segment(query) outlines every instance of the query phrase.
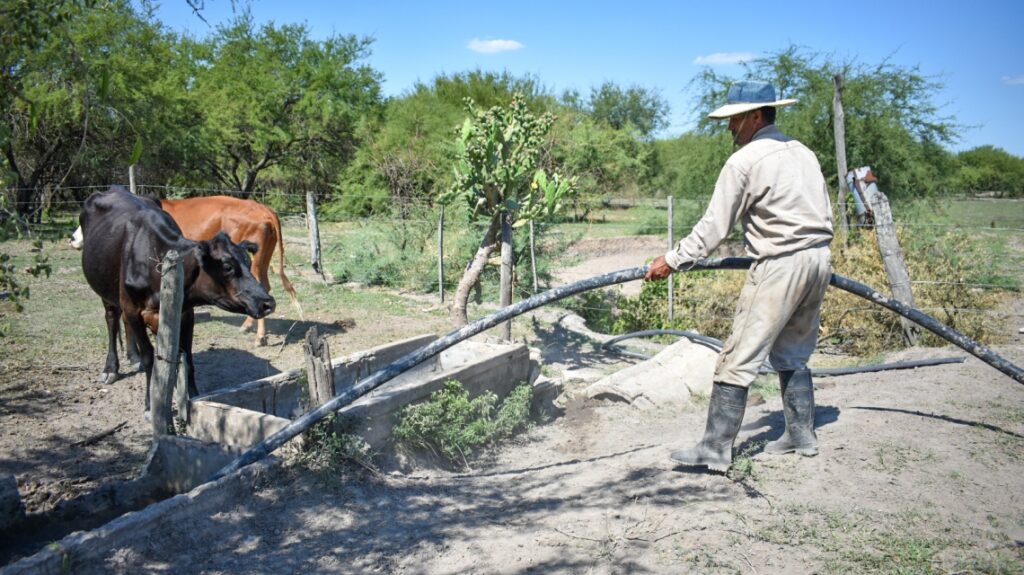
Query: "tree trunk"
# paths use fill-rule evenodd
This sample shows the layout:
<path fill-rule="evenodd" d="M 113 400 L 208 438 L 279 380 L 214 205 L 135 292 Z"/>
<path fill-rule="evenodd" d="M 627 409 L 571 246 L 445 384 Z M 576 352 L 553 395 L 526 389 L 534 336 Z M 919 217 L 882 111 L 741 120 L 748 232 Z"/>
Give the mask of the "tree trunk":
<path fill-rule="evenodd" d="M 489 258 L 497 246 L 497 236 L 501 221 L 501 214 L 496 214 L 492 219 L 489 227 L 476 254 L 464 273 L 455 293 L 450 315 L 455 329 L 464 326 L 468 323 L 467 310 L 467 303 L 470 290 L 480 277 Z"/>

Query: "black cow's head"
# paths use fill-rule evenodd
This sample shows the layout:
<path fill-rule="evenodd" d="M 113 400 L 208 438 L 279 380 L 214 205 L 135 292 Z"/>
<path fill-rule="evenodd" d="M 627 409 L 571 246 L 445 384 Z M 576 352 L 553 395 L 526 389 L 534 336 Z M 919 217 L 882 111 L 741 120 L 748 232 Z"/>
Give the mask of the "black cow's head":
<path fill-rule="evenodd" d="M 256 246 L 252 242 L 244 241 L 240 244 L 234 244 L 226 233 L 220 232 L 212 240 L 198 242 L 200 272 L 189 295 L 196 303 L 209 303 L 233 313 L 243 313 L 252 317 L 261 318 L 273 312 L 277 303 L 274 299 L 252 274 L 250 270 L 251 266 L 250 252 L 255 253 Z"/>

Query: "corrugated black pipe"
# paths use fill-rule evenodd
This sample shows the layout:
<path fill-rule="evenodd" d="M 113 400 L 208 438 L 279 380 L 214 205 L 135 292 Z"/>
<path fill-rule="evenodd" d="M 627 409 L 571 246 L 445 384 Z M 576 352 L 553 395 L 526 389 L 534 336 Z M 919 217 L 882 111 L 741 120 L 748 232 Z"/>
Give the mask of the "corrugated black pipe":
<path fill-rule="evenodd" d="M 456 330 L 424 347 L 398 359 L 324 404 L 297 419 L 262 442 L 252 447 L 215 474 L 210 480 L 215 480 L 263 458 L 325 417 L 393 378 L 452 346 L 518 315 L 566 297 L 594 289 L 640 279 L 646 274 L 647 266 L 617 271 L 552 289 L 507 307 Z M 1005 360 L 984 346 L 941 324 L 929 316 L 898 301 L 884 296 L 862 284 L 833 274 L 831 284 L 865 298 L 903 315 L 966 350 L 1019 382 L 1024 383 L 1024 371 Z M 722 258 L 703 261 L 693 266 L 690 270 L 723 269 L 748 269 L 752 263 L 751 258 Z"/>

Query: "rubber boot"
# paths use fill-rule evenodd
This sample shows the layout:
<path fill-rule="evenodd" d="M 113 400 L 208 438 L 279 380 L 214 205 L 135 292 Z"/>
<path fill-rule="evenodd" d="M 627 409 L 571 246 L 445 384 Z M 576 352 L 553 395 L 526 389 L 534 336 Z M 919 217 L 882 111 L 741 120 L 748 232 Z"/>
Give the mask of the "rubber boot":
<path fill-rule="evenodd" d="M 785 431 L 779 439 L 766 444 L 763 452 L 775 455 L 795 452 L 804 456 L 815 456 L 818 452 L 818 445 L 814 428 L 814 416 L 815 408 L 811 375 L 808 369 L 779 372 L 785 420 Z"/>
<path fill-rule="evenodd" d="M 672 461 L 679 464 L 691 466 L 704 466 L 713 471 L 726 472 L 731 465 L 733 444 L 739 430 L 745 411 L 748 389 L 744 387 L 715 382 L 712 390 L 705 433 L 703 439 L 692 449 L 674 451 L 670 456 Z"/>

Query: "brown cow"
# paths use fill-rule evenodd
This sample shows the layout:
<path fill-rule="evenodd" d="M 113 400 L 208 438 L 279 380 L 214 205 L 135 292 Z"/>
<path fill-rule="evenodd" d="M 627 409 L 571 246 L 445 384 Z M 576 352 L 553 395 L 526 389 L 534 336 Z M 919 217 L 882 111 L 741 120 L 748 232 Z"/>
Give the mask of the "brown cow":
<path fill-rule="evenodd" d="M 187 238 L 198 241 L 211 239 L 220 231 L 226 232 L 234 243 L 248 241 L 256 244 L 257 250 L 252 260 L 251 272 L 269 293 L 270 288 L 268 273 L 275 246 L 280 254 L 280 279 L 302 319 L 303 313 L 293 286 L 285 274 L 284 242 L 279 218 L 273 210 L 255 201 L 225 196 L 210 196 L 175 200 L 161 199 L 161 207 L 171 215 Z M 259 318 L 257 322 L 257 345 L 266 345 L 266 334 L 265 319 Z M 248 317 L 240 328 L 245 332 L 252 327 L 253 317 Z"/>

